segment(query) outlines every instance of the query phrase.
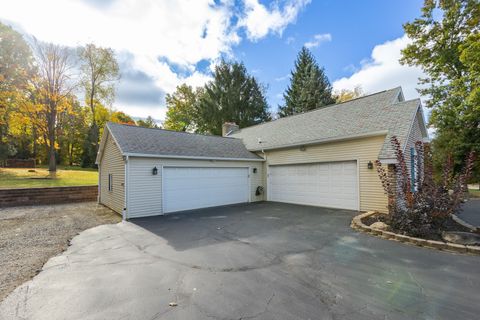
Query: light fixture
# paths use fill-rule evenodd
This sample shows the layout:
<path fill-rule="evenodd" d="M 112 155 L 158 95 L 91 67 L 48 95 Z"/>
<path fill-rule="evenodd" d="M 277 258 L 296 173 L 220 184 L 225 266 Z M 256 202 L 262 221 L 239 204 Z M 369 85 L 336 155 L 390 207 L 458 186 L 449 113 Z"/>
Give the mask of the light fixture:
<path fill-rule="evenodd" d="M 367 167 L 368 165 L 368 169 L 373 169 L 373 163 L 370 161 L 369 160 Z"/>
<path fill-rule="evenodd" d="M 257 168 L 253 168 L 253 173 L 257 173 Z"/>
<path fill-rule="evenodd" d="M 158 171 L 157 167 L 154 167 L 152 170 L 152 174 L 155 175 L 159 174 L 158 173 Z"/>

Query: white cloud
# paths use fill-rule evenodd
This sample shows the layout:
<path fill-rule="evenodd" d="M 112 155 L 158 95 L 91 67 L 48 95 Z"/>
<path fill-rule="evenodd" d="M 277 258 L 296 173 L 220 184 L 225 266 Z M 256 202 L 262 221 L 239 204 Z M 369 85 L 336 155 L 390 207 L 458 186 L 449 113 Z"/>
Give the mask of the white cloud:
<path fill-rule="evenodd" d="M 260 39 L 271 33 L 275 33 L 281 35 L 286 26 L 295 22 L 299 12 L 312 0 L 289 0 L 281 9 L 277 2 L 275 2 L 268 8 L 257 0 L 244 0 L 245 10 L 245 15 L 239 22 L 239 26 L 246 28 L 248 39 L 255 41 Z"/>
<path fill-rule="evenodd" d="M 234 1 L 228 0 L 215 1 L 211 0 L 197 0 L 193 1 L 181 0 L 117 0 L 106 3 L 92 0 L 72 0 L 68 1 L 50 0 L 17 0 L 0 2 L 0 20 L 13 24 L 20 31 L 34 36 L 40 40 L 73 47 L 93 42 L 98 45 L 114 49 L 121 63 L 122 73 L 140 71 L 150 79 L 158 89 L 165 93 L 172 92 L 176 86 L 184 82 L 194 86 L 200 86 L 210 79 L 209 73 L 222 56 L 233 57 L 232 48 L 241 41 L 239 31 L 244 27 L 250 39 L 258 40 L 271 33 L 281 33 L 288 24 L 295 21 L 297 14 L 310 0 L 290 1 L 282 6 L 275 5 L 268 9 L 254 0 L 245 0 L 244 11 L 234 8 Z M 117 101 L 115 106 L 127 110 L 132 116 L 145 116 L 147 106 L 131 105 L 132 101 Z M 205 70 L 196 70 L 196 64 L 205 60 L 209 65 Z M 164 106 L 162 112 L 156 110 L 154 116 L 164 115 Z M 256 19 L 267 19 L 260 22 Z M 159 101 L 159 109 L 163 103 Z"/>
<path fill-rule="evenodd" d="M 290 75 L 291 74 L 286 74 L 286 75 L 275 78 L 274 80 L 278 82 L 284 81 L 289 79 Z"/>
<path fill-rule="evenodd" d="M 312 40 L 305 43 L 305 47 L 309 48 L 313 48 L 318 47 L 321 43 L 325 42 L 329 42 L 333 39 L 332 38 L 331 34 L 328 33 L 324 34 L 315 34 Z"/>
<path fill-rule="evenodd" d="M 401 49 L 405 48 L 410 41 L 405 35 L 403 37 L 377 45 L 373 49 L 370 59 L 362 61 L 359 69 L 350 76 L 339 79 L 333 82 L 333 86 L 335 90 L 347 89 L 351 90 L 360 85 L 366 93 L 373 93 L 398 86 L 402 86 L 406 100 L 420 97 L 416 90 L 418 78 L 424 76 L 421 68 L 402 65 L 398 62 L 401 57 Z"/>

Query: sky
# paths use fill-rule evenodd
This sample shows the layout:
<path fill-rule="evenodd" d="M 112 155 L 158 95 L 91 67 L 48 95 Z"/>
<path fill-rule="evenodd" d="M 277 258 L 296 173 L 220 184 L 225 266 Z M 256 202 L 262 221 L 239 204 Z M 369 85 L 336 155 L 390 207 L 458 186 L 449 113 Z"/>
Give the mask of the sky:
<path fill-rule="evenodd" d="M 399 65 L 400 52 L 410 41 L 404 34 L 402 24 L 419 17 L 422 0 L 280 0 L 272 1 L 250 0 L 0 0 L 0 21 L 11 26 L 29 38 L 33 36 L 40 40 L 71 47 L 76 47 L 90 43 L 114 49 L 120 68 L 121 75 L 113 108 L 137 117 L 151 116 L 162 121 L 166 114 L 165 95 L 173 92 L 178 85 L 185 83 L 194 86 L 201 86 L 211 79 L 212 71 L 220 59 L 243 61 L 250 73 L 266 86 L 267 99 L 273 113 L 283 102 L 283 93 L 289 84 L 290 74 L 298 51 L 305 45 L 311 50 L 319 65 L 323 67 L 335 90 L 350 89 L 360 86 L 368 94 L 402 85 L 406 99 L 419 98 L 416 91 L 417 79 L 423 75 L 419 68 Z"/>

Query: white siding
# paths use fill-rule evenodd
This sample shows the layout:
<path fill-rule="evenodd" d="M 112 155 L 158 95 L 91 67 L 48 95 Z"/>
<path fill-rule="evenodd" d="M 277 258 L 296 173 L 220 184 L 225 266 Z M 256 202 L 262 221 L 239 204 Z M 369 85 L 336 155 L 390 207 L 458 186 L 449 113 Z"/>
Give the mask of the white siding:
<path fill-rule="evenodd" d="M 108 135 L 106 140 L 102 158 L 100 162 L 99 171 L 100 193 L 99 202 L 104 205 L 121 214 L 124 207 L 125 191 L 124 181 L 125 175 L 125 168 L 123 158 L 118 147 L 115 143 L 110 133 L 107 130 L 104 134 Z M 111 192 L 108 188 L 109 178 L 109 174 L 111 174 L 113 183 Z"/>
<path fill-rule="evenodd" d="M 249 167 L 250 183 L 250 197 L 251 201 L 259 201 L 264 200 L 263 195 L 256 196 L 255 191 L 258 186 L 264 186 L 263 181 L 263 173 L 264 163 L 255 161 L 228 161 L 169 159 L 163 158 L 150 158 L 130 157 L 128 165 L 128 185 L 127 212 L 128 218 L 157 215 L 163 214 L 162 209 L 162 166 L 210 167 Z M 152 175 L 152 168 L 158 167 L 158 175 Z M 253 168 L 257 168 L 257 172 L 253 173 Z"/>

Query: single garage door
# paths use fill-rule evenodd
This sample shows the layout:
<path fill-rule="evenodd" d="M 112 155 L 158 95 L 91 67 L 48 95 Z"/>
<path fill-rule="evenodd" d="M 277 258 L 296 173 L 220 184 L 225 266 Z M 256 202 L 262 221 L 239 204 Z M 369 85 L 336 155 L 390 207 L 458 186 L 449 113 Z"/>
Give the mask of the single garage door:
<path fill-rule="evenodd" d="M 164 167 L 163 172 L 163 212 L 166 213 L 178 211 L 240 203 L 249 202 L 249 173 L 248 168 L 190 167 Z"/>
<path fill-rule="evenodd" d="M 356 161 L 347 161 L 345 162 L 317 163 L 309 164 L 269 166 L 268 189 L 268 196 L 269 200 L 274 201 L 345 209 L 358 210 L 358 196 L 357 165 Z"/>

